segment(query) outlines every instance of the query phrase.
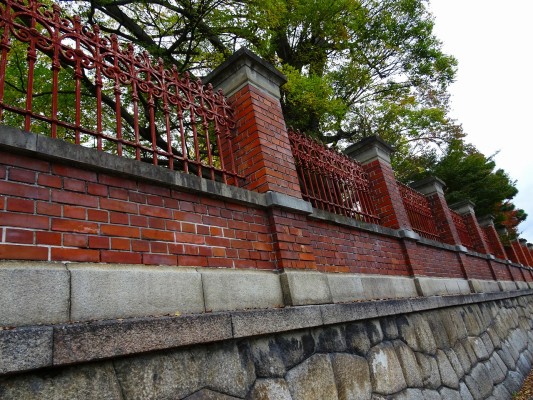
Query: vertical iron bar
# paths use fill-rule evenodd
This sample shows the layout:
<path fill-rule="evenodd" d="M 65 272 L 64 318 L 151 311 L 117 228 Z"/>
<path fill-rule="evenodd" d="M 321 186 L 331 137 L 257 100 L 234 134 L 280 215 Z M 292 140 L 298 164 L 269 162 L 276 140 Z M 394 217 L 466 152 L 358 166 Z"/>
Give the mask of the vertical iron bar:
<path fill-rule="evenodd" d="M 208 164 L 210 169 L 211 180 L 215 180 L 212 157 L 210 140 L 209 135 L 209 125 L 206 113 L 210 111 L 208 111 L 205 105 L 204 98 L 205 92 L 201 90 L 200 95 L 200 107 L 203 111 L 202 120 L 202 125 L 205 135 L 206 144 L 206 148 L 208 159 Z"/>
<path fill-rule="evenodd" d="M 193 133 L 194 147 L 195 154 L 198 171 L 198 176 L 203 177 L 202 170 L 200 156 L 199 146 L 197 134 L 196 121 L 196 111 L 194 106 L 191 102 L 190 109 L 190 116 L 192 129 Z"/>
<path fill-rule="evenodd" d="M 52 23 L 53 27 L 53 41 L 52 43 L 53 47 L 52 70 L 52 113 L 51 117 L 52 121 L 51 126 L 51 138 L 57 138 L 57 123 L 58 101 L 59 79 L 58 77 L 61 66 L 59 59 L 59 47 L 61 46 L 60 39 L 60 28 L 61 24 L 60 17 L 60 7 L 53 3 L 53 19 Z"/>
<path fill-rule="evenodd" d="M 81 67 L 81 61 L 83 54 L 80 44 L 81 26 L 81 21 L 79 16 L 75 16 L 74 19 L 75 23 L 76 39 L 76 48 L 75 55 L 76 53 L 75 80 L 75 94 L 76 98 L 75 111 L 75 143 L 79 145 L 81 141 L 80 138 L 81 116 L 81 79 L 83 75 Z"/>
<path fill-rule="evenodd" d="M 102 139 L 103 128 L 102 125 L 102 90 L 103 84 L 101 68 L 102 70 L 102 59 L 100 51 L 100 28 L 96 25 L 94 26 L 95 38 L 95 75 L 96 97 L 96 121 L 97 143 L 97 148 L 100 152 L 103 148 Z"/>
<path fill-rule="evenodd" d="M 227 184 L 227 172 L 225 163 L 224 159 L 224 155 L 221 141 L 221 137 L 219 124 L 217 118 L 214 119 L 215 130 L 215 134 L 219 151 L 219 156 L 220 164 L 222 172 L 222 178 L 224 183 Z M 228 141 L 226 141 L 226 144 L 229 149 L 230 153 L 231 151 L 231 146 L 230 148 L 231 143 L 228 137 Z"/>
<path fill-rule="evenodd" d="M 11 6 L 10 1 L 6 1 L 4 10 L 3 15 L 3 20 L 4 30 L 0 44 L 1 51 L 0 68 L 0 123 L 3 119 L 3 104 L 4 100 L 5 80 L 7 65 L 7 56 L 9 52 L 10 48 L 10 39 L 9 34 L 12 20 L 11 11 Z"/>
<path fill-rule="evenodd" d="M 111 36 L 112 43 L 114 67 L 114 88 L 115 104 L 116 124 L 117 154 L 120 158 L 122 155 L 122 128 L 121 105 L 121 92 L 119 76 L 121 72 L 118 61 L 119 59 L 120 52 L 118 44 L 118 39 L 116 35 Z"/>
<path fill-rule="evenodd" d="M 35 64 L 37 57 L 35 43 L 35 39 L 33 36 L 36 30 L 35 28 L 36 24 L 35 18 L 34 14 L 36 13 L 37 3 L 32 3 L 32 13 L 30 27 L 29 31 L 30 39 L 30 44 L 29 48 L 27 52 L 28 70 L 28 78 L 27 85 L 25 118 L 24 129 L 29 132 L 31 129 L 32 101 L 33 99 L 33 90 L 34 76 Z"/>

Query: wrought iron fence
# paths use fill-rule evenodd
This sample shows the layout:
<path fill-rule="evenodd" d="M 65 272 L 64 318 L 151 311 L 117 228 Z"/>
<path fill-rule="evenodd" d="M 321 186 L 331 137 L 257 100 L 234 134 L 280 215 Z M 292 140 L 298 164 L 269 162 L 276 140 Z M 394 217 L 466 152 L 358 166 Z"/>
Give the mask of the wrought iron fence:
<path fill-rule="evenodd" d="M 400 182 L 397 182 L 403 202 L 413 229 L 415 231 L 423 237 L 433 240 L 441 240 L 436 226 L 435 219 L 427 199 L 425 196 L 412 188 Z"/>
<path fill-rule="evenodd" d="M 293 154 L 295 161 L 302 191 L 303 198 L 311 202 L 313 207 L 371 223 L 379 223 L 379 219 L 376 215 L 372 198 L 369 189 L 368 177 L 361 164 L 340 153 L 330 149 L 301 133 L 293 130 L 289 130 L 289 137 Z"/>
<path fill-rule="evenodd" d="M 0 0 L 0 122 L 103 151 L 111 152 L 119 156 L 133 158 L 213 179 L 235 182 L 236 177 L 231 147 L 232 111 L 221 92 L 214 92 L 210 86 L 204 87 L 201 82 L 190 79 L 188 74 L 179 74 L 176 66 L 166 70 L 161 60 L 153 61 L 146 52 L 137 52 L 132 44 L 123 46 L 114 35 L 104 36 L 97 25 L 91 28 L 83 25 L 79 17 L 65 17 L 57 5 L 50 7 L 32 0 Z"/>
<path fill-rule="evenodd" d="M 474 249 L 473 243 L 467 227 L 462 216 L 456 212 L 450 209 L 450 212 L 457 231 L 462 245 L 470 249 Z"/>

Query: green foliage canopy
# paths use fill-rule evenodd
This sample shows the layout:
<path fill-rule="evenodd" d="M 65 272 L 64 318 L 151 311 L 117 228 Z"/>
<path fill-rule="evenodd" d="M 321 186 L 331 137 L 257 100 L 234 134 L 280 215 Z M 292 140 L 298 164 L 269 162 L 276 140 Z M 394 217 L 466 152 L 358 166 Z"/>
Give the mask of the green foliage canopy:
<path fill-rule="evenodd" d="M 440 159 L 430 157 L 426 159 L 426 170 L 422 173 L 413 173 L 408 179 L 416 180 L 425 176 L 436 176 L 442 179 L 447 185 L 445 194 L 448 205 L 467 199 L 475 202 L 475 211 L 478 216 L 492 215 L 496 218 L 495 222 L 498 227 L 506 227 L 510 232 L 512 236 L 516 236 L 516 226 L 528 216 L 522 209 L 517 209 L 511 201 L 518 192 L 516 182 L 512 180 L 504 170 L 496 168 L 494 155 L 487 157 L 474 147 L 459 140 L 452 142 Z"/>
<path fill-rule="evenodd" d="M 287 124 L 329 143 L 342 146 L 376 133 L 398 148 L 402 156 L 425 153 L 435 144 L 443 145 L 462 133 L 447 116 L 448 104 L 447 87 L 455 77 L 456 60 L 442 52 L 441 44 L 433 34 L 433 20 L 427 9 L 427 0 L 153 0 L 85 0 L 73 2 L 62 2 L 64 6 L 75 12 L 83 12 L 91 23 L 98 23 L 102 29 L 149 51 L 152 55 L 177 65 L 181 70 L 201 74 L 216 66 L 240 46 L 246 46 L 276 65 L 288 76 L 288 82 L 283 91 L 282 103 Z"/>

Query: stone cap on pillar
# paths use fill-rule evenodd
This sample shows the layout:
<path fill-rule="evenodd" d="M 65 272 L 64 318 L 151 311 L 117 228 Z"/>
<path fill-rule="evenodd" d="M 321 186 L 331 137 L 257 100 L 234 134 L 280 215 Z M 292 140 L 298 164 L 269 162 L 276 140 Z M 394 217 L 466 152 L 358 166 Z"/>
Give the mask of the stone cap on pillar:
<path fill-rule="evenodd" d="M 444 195 L 444 191 L 445 183 L 440 179 L 436 177 L 431 176 L 415 182 L 411 183 L 409 186 L 421 193 L 427 196 L 437 193 Z"/>
<path fill-rule="evenodd" d="M 344 153 L 351 158 L 363 164 L 379 159 L 390 164 L 390 156 L 395 150 L 379 136 L 374 135 L 364 138 L 358 142 L 350 146 L 344 150 Z"/>
<path fill-rule="evenodd" d="M 469 200 L 464 200 L 453 204 L 448 207 L 461 215 L 471 214 L 475 214 L 475 209 L 474 211 L 475 203 Z"/>
<path fill-rule="evenodd" d="M 527 245 L 528 249 L 533 250 L 533 244 L 531 243 L 527 243 Z"/>
<path fill-rule="evenodd" d="M 526 245 L 527 243 L 527 239 L 520 238 L 519 240 L 518 238 L 519 243 L 522 245 Z"/>
<path fill-rule="evenodd" d="M 508 234 L 507 228 L 503 227 L 499 228 L 498 227 L 497 232 L 498 234 L 504 236 Z"/>
<path fill-rule="evenodd" d="M 486 227 L 490 226 L 494 226 L 494 221 L 495 217 L 494 216 L 489 214 L 490 215 L 487 215 L 477 219 L 478 221 L 479 226 L 483 228 Z"/>
<path fill-rule="evenodd" d="M 229 97 L 247 84 L 250 84 L 268 93 L 278 99 L 280 98 L 280 86 L 287 82 L 287 78 L 271 64 L 258 56 L 246 48 L 241 48 L 232 55 L 223 63 L 213 71 L 202 79 L 204 84 L 211 83 L 216 90 L 221 89 L 225 96 Z"/>

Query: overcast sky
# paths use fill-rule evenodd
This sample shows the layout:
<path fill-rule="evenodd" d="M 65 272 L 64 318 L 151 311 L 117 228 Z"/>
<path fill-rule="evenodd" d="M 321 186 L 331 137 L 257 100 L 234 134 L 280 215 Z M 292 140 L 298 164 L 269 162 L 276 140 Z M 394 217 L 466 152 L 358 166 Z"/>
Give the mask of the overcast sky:
<path fill-rule="evenodd" d="M 435 18 L 435 34 L 443 43 L 444 51 L 456 57 L 459 63 L 456 81 L 450 88 L 452 104 L 452 117 L 462 124 L 468 140 L 487 156 L 499 151 L 495 159 L 498 168 L 503 168 L 517 183 L 519 193 L 513 201 L 518 208 L 523 208 L 530 217 L 518 227 L 522 237 L 533 243 L 533 73 L 533 0 L 508 0 L 504 1 L 484 0 L 430 0 L 429 7 Z"/>

